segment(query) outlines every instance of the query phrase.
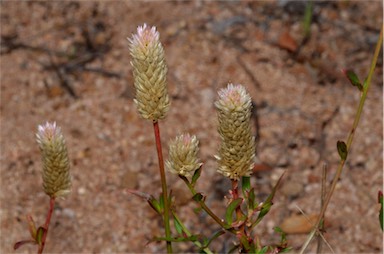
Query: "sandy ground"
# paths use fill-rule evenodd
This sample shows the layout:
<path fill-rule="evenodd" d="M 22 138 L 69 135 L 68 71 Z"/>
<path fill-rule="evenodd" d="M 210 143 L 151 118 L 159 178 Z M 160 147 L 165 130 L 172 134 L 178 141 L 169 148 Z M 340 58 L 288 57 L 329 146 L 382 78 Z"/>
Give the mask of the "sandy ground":
<path fill-rule="evenodd" d="M 49 200 L 42 190 L 40 154 L 34 136 L 38 124 L 54 120 L 62 127 L 67 143 L 72 166 L 73 186 L 72 194 L 65 200 L 59 200 L 55 208 L 46 245 L 46 253 L 152 253 L 165 251 L 163 243 L 146 244 L 151 237 L 163 234 L 161 221 L 145 202 L 125 192 L 130 187 L 156 195 L 160 190 L 156 153 L 151 123 L 139 118 L 133 103 L 134 92 L 127 37 L 131 36 L 137 26 L 146 23 L 157 26 L 165 49 L 169 70 L 168 81 L 172 104 L 169 114 L 160 124 L 165 157 L 169 139 L 185 131 L 198 136 L 201 146 L 201 159 L 206 165 L 197 188 L 207 195 L 207 204 L 221 216 L 225 215 L 223 196 L 227 194 L 229 182 L 216 172 L 215 156 L 219 144 L 216 115 L 213 103 L 217 97 L 217 91 L 229 82 L 244 84 L 251 95 L 256 108 L 254 116 L 258 163 L 268 169 L 256 173 L 252 178 L 260 202 L 264 199 L 281 173 L 287 171 L 270 213 L 256 231 L 264 245 L 277 243 L 278 237 L 272 230 L 291 215 L 300 214 L 298 207 L 308 214 L 319 212 L 321 171 L 324 162 L 328 165 L 330 182 L 338 163 L 336 140 L 345 140 L 352 125 L 360 94 L 342 75 L 341 68 L 353 68 L 362 79 L 367 75 L 382 21 L 382 1 L 315 2 L 310 38 L 304 42 L 303 22 L 305 3 L 284 1 L 262 2 L 181 2 L 7 2 L 2 1 L 1 6 L 1 158 L 1 224 L 0 253 L 35 253 L 35 246 L 25 246 L 14 252 L 12 247 L 15 242 L 29 237 L 24 215 L 31 214 L 39 225 L 44 223 Z M 382 235 L 378 221 L 377 191 L 382 188 L 383 169 L 383 104 L 382 59 L 381 55 L 364 110 L 344 172 L 326 214 L 327 226 L 325 237 L 335 253 L 382 253 Z M 192 209 L 196 207 L 182 181 L 167 173 L 169 186 L 176 194 L 177 210 L 192 232 L 208 234 L 218 227 L 204 214 L 196 215 Z M 227 252 L 232 238 L 223 235 L 212 247 L 217 252 Z M 306 234 L 288 234 L 289 245 L 298 250 L 306 238 Z M 183 243 L 174 246 L 176 252 L 194 252 L 191 245 Z M 332 252 L 325 245 L 324 253 Z M 316 250 L 314 243 L 308 250 Z"/>

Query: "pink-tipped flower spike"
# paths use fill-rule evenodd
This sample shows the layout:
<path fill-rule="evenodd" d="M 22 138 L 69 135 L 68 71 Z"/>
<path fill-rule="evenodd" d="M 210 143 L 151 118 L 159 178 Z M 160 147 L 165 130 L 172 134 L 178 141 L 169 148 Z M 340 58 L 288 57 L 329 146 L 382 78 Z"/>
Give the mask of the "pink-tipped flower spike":
<path fill-rule="evenodd" d="M 238 85 L 228 84 L 227 88 L 221 89 L 218 93 L 220 98 L 214 103 L 218 111 L 218 117 L 219 125 L 218 129 L 221 139 L 221 144 L 219 148 L 219 155 L 215 156 L 219 164 L 218 172 L 233 180 L 238 180 L 243 176 L 250 176 L 254 165 L 255 151 L 255 139 L 251 131 L 251 114 L 252 104 L 250 96 L 242 85 Z"/>
<path fill-rule="evenodd" d="M 71 180 L 69 160 L 65 141 L 60 128 L 56 124 L 55 122 L 51 123 L 48 122 L 43 125 L 38 125 L 38 131 L 36 134 L 36 139 L 40 149 L 42 156 L 43 168 L 42 172 L 43 184 L 43 188 L 46 194 L 52 198 L 63 197 L 69 194 L 71 190 Z"/>
<path fill-rule="evenodd" d="M 178 136 L 170 142 L 169 147 L 169 159 L 166 163 L 167 169 L 172 173 L 180 175 L 187 177 L 193 174 L 195 170 L 196 170 L 203 164 L 199 160 L 197 156 L 199 148 L 198 147 L 199 142 L 195 135 L 191 136 L 188 134 L 183 134 Z"/>
<path fill-rule="evenodd" d="M 149 27 L 145 24 L 137 28 L 137 33 L 132 36 L 132 38 L 128 39 L 130 43 L 130 52 L 132 59 L 131 64 L 133 68 L 134 84 L 136 91 L 135 101 L 139 112 L 143 118 L 156 121 L 165 117 L 170 104 L 167 88 L 166 76 L 167 74 L 167 68 L 165 60 L 163 47 L 159 39 L 159 33 L 157 32 L 155 27 Z"/>

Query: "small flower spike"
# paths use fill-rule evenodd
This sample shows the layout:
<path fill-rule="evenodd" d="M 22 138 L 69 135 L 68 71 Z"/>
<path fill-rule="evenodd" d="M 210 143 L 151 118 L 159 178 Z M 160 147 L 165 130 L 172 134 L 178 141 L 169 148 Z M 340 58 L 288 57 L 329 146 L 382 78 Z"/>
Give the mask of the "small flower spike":
<path fill-rule="evenodd" d="M 167 170 L 172 173 L 180 175 L 187 177 L 193 174 L 195 170 L 197 170 L 202 164 L 197 157 L 198 150 L 199 150 L 198 146 L 199 142 L 195 136 L 191 136 L 188 134 L 184 134 L 177 137 L 170 142 L 169 149 L 169 159 L 166 163 Z"/>
<path fill-rule="evenodd" d="M 69 160 L 64 138 L 61 131 L 60 127 L 57 126 L 55 122 L 51 123 L 48 122 L 43 125 L 38 125 L 38 131 L 36 134 L 36 140 L 39 146 L 42 156 L 43 168 L 42 172 L 43 184 L 43 188 L 46 194 L 52 198 L 63 197 L 69 194 L 71 190 L 71 176 L 69 170 L 70 169 Z"/>
<path fill-rule="evenodd" d="M 243 176 L 250 176 L 254 165 L 255 149 L 255 139 L 252 134 L 250 121 L 252 105 L 250 96 L 242 85 L 238 85 L 228 84 L 227 88 L 221 89 L 218 93 L 220 98 L 214 103 L 218 111 L 218 117 L 219 125 L 218 129 L 221 139 L 221 144 L 219 148 L 219 155 L 215 156 L 219 164 L 218 172 L 233 180 L 238 180 Z"/>
<path fill-rule="evenodd" d="M 128 39 L 130 43 L 130 52 L 132 59 L 131 64 L 133 68 L 134 84 L 136 91 L 136 97 L 134 101 L 136 104 L 139 112 L 144 119 L 149 119 L 155 121 L 159 119 L 163 119 L 169 109 L 170 102 L 167 90 L 167 84 L 166 80 L 167 68 L 165 60 L 163 47 L 159 39 L 159 34 L 156 30 L 156 27 L 149 27 L 145 24 L 137 28 L 137 33 L 132 36 L 132 38 Z"/>

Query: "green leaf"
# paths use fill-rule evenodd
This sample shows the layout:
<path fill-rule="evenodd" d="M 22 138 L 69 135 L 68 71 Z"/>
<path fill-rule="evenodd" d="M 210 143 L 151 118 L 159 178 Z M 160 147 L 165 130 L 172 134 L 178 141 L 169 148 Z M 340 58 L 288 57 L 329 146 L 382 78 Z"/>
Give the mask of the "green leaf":
<path fill-rule="evenodd" d="M 191 184 L 193 186 L 195 185 L 201 174 L 202 168 L 202 166 L 200 166 L 194 173 L 192 177 Z"/>
<path fill-rule="evenodd" d="M 192 198 L 194 201 L 199 202 L 203 200 L 204 196 L 200 193 L 196 193 Z"/>
<path fill-rule="evenodd" d="M 228 225 L 231 225 L 233 221 L 233 214 L 236 209 L 236 208 L 240 206 L 243 200 L 242 198 L 238 198 L 234 200 L 233 200 L 228 206 L 226 210 L 225 217 L 226 221 Z"/>
<path fill-rule="evenodd" d="M 268 250 L 268 246 L 264 246 L 262 249 L 257 251 L 256 253 L 259 254 L 265 254 Z"/>
<path fill-rule="evenodd" d="M 269 202 L 267 202 L 263 204 L 258 216 L 256 220 L 252 225 L 252 227 L 258 224 L 269 211 L 273 204 L 270 200 Z"/>
<path fill-rule="evenodd" d="M 214 240 L 220 236 L 226 233 L 225 232 L 224 230 L 218 230 L 220 231 L 216 231 L 208 240 L 204 245 L 202 248 L 205 248 L 209 246 L 213 240 Z"/>
<path fill-rule="evenodd" d="M 287 243 L 286 234 L 281 228 L 276 226 L 275 228 L 274 226 L 274 231 L 280 234 L 281 236 L 281 241 L 280 245 L 286 244 Z"/>
<path fill-rule="evenodd" d="M 140 191 L 128 189 L 127 191 L 130 193 L 135 195 L 147 201 L 152 208 L 159 214 L 161 215 L 163 211 L 163 204 L 161 204 L 161 200 L 159 204 L 159 201 L 158 201 L 151 195 Z M 162 194 L 160 197 L 160 201 L 162 196 Z"/>
<path fill-rule="evenodd" d="M 252 188 L 248 193 L 247 199 L 248 207 L 249 210 L 254 210 L 256 206 L 255 201 L 255 195 L 254 188 Z"/>
<path fill-rule="evenodd" d="M 367 78 L 366 78 L 363 83 L 363 87 L 364 89 L 367 85 Z"/>
<path fill-rule="evenodd" d="M 348 154 L 347 145 L 346 146 L 345 142 L 341 141 L 337 141 L 337 148 L 339 155 L 342 160 L 346 160 Z"/>
<path fill-rule="evenodd" d="M 159 195 L 159 205 L 162 211 L 164 211 L 164 197 L 161 192 Z"/>
<path fill-rule="evenodd" d="M 378 200 L 381 205 L 379 215 L 379 217 L 380 225 L 383 232 L 383 212 L 384 208 L 383 193 L 380 191 L 379 190 L 378 196 Z"/>
<path fill-rule="evenodd" d="M 360 91 L 363 91 L 363 87 L 356 73 L 352 70 L 343 70 L 344 73 L 347 77 L 349 81 L 350 81 L 352 85 L 357 87 Z"/>
<path fill-rule="evenodd" d="M 258 216 L 256 220 L 251 226 L 251 228 L 252 228 L 258 224 L 269 211 L 271 207 L 273 204 L 273 202 L 272 202 L 276 192 L 286 171 L 284 171 L 273 188 L 271 193 L 270 194 L 264 202 L 262 206 Z"/>
<path fill-rule="evenodd" d="M 35 223 L 31 215 L 27 215 L 26 217 L 29 227 L 30 234 L 33 239 L 37 238 L 36 237 L 36 228 Z"/>
<path fill-rule="evenodd" d="M 248 190 L 249 191 L 251 187 L 250 181 L 250 177 L 243 176 L 242 179 L 242 190 L 244 195 L 244 197 Z"/>
<path fill-rule="evenodd" d="M 242 235 L 239 240 L 240 240 L 240 241 L 242 245 L 245 249 L 248 254 L 250 247 L 248 239 L 246 235 Z"/>
<path fill-rule="evenodd" d="M 189 241 L 193 242 L 198 240 L 199 236 L 197 235 L 192 235 L 189 237 L 168 237 L 170 238 L 164 237 L 154 237 L 150 240 L 148 241 L 151 242 L 165 241 L 172 242 L 185 242 Z"/>
<path fill-rule="evenodd" d="M 181 225 L 179 220 L 175 219 L 174 221 L 174 225 L 176 230 L 178 233 L 179 234 L 181 235 L 183 233 L 183 229 L 182 225 Z"/>
<path fill-rule="evenodd" d="M 46 230 L 45 228 L 40 226 L 37 230 L 36 237 L 35 239 L 37 244 L 41 245 L 42 241 L 42 236 L 43 238 L 44 233 Z"/>
<path fill-rule="evenodd" d="M 305 38 L 309 38 L 310 34 L 310 29 L 312 21 L 313 13 L 313 3 L 314 2 L 310 1 L 308 2 L 307 2 L 305 10 L 303 23 L 304 33 Z"/>

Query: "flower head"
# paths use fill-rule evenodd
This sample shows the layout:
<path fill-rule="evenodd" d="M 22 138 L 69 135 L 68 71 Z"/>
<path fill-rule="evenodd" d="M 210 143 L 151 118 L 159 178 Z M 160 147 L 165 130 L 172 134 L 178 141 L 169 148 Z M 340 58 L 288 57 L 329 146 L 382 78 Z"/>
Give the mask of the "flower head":
<path fill-rule="evenodd" d="M 43 167 L 42 173 L 43 183 L 43 188 L 47 195 L 51 197 L 63 197 L 70 193 L 71 187 L 71 178 L 69 170 L 69 160 L 64 138 L 61 131 L 60 127 L 57 126 L 55 122 L 51 123 L 48 122 L 43 125 L 38 125 L 38 131 L 36 134 L 36 140 L 39 146 L 42 155 Z"/>
<path fill-rule="evenodd" d="M 198 145 L 199 143 L 196 136 L 191 136 L 188 134 L 184 134 L 177 137 L 170 142 L 169 149 L 169 159 L 166 163 L 167 169 L 172 173 L 185 176 L 186 177 L 190 176 L 193 172 L 199 168 L 202 164 L 197 157 L 198 149 Z"/>
<path fill-rule="evenodd" d="M 134 84 L 136 91 L 136 95 L 135 102 L 142 117 L 151 120 L 156 121 L 165 117 L 170 105 L 169 97 L 167 91 L 167 84 L 166 80 L 167 68 L 164 55 L 164 51 L 159 39 L 159 34 L 156 30 L 156 27 L 149 27 L 145 24 L 137 28 L 137 33 L 132 36 L 132 38 L 128 39 L 130 43 L 130 52 L 132 59 L 131 64 L 133 68 Z"/>
<path fill-rule="evenodd" d="M 230 84 L 225 89 L 221 89 L 218 93 L 220 98 L 215 103 L 218 113 L 219 126 L 218 129 L 221 139 L 221 144 L 219 150 L 219 155 L 215 156 L 219 163 L 219 172 L 230 179 L 237 180 L 244 176 L 248 176 L 252 173 L 252 169 L 254 165 L 255 149 L 255 140 L 253 134 L 252 136 L 250 121 L 252 105 L 251 98 L 243 86 Z"/>

